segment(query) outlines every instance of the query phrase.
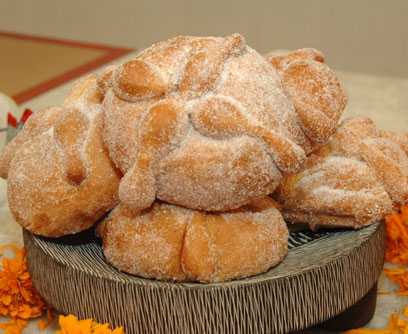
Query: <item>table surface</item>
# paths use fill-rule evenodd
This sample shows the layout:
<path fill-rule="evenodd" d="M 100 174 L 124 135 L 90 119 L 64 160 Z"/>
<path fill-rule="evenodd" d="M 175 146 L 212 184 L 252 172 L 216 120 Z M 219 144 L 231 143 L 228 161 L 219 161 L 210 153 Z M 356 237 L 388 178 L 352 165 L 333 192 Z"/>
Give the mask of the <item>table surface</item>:
<path fill-rule="evenodd" d="M 349 96 L 349 102 L 344 117 L 363 115 L 370 117 L 383 129 L 399 131 L 408 131 L 408 79 L 388 77 L 379 77 L 362 74 L 346 72 L 337 72 Z M 397 287 L 382 275 L 379 282 L 379 292 L 376 312 L 374 317 L 367 327 L 378 328 L 386 325 L 390 313 L 401 312 L 408 303 L 407 297 L 401 297 L 386 292 L 394 291 Z M 8 208 L 6 194 L 6 184 L 4 180 L 0 180 L 0 244 L 13 242 L 22 245 L 21 229 L 15 222 Z M 45 107 L 59 104 L 72 86 L 72 81 L 21 105 L 22 108 L 29 108 L 35 111 Z M 34 320 L 23 333 L 29 334 L 39 332 Z M 127 59 L 131 58 L 136 54 L 134 53 L 121 58 L 113 63 L 120 63 Z M 42 333 L 53 333 L 56 328 L 55 323 Z M 7 320 L 0 317 L 0 322 Z"/>

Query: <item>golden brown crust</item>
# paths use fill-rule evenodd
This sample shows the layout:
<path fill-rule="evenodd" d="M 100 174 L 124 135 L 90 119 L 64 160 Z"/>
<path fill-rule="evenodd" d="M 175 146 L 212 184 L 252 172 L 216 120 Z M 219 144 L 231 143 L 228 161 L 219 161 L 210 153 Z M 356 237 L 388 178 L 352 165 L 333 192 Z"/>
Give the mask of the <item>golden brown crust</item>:
<path fill-rule="evenodd" d="M 402 205 L 408 202 L 408 157 L 398 144 L 388 139 L 380 138 L 365 139 L 361 146 L 362 158 L 375 173 L 377 177 L 382 183 L 385 189 L 390 196 L 394 203 Z"/>
<path fill-rule="evenodd" d="M 175 101 L 169 100 L 165 100 L 152 106 L 148 113 L 141 121 L 139 125 L 140 133 L 138 140 L 138 145 L 144 149 L 139 150 L 136 155 L 133 167 L 129 170 L 121 181 L 119 191 L 119 195 L 123 203 L 134 210 L 141 210 L 149 207 L 154 202 L 156 195 L 156 183 L 154 171 L 158 169 L 158 163 L 163 156 L 170 151 L 171 145 L 175 144 L 176 138 L 181 136 L 186 129 L 187 118 L 179 104 Z"/>
<path fill-rule="evenodd" d="M 70 181 L 76 184 L 80 184 L 86 177 L 86 169 L 82 161 L 80 149 L 83 145 L 86 138 L 86 131 L 88 127 L 88 120 L 79 112 L 75 109 L 70 109 L 61 113 L 61 116 L 56 123 L 54 127 L 55 139 L 57 143 L 64 153 L 63 154 L 67 177 Z"/>
<path fill-rule="evenodd" d="M 298 50 L 283 52 L 270 52 L 264 56 L 279 72 L 283 72 L 291 63 L 302 60 L 311 60 L 323 63 L 325 62 L 325 58 L 323 54 L 318 50 L 311 48 L 303 48 Z"/>
<path fill-rule="evenodd" d="M 299 170 L 305 159 L 305 153 L 301 148 L 283 134 L 267 128 L 247 118 L 244 113 L 240 112 L 239 107 L 230 100 L 219 96 L 205 99 L 196 105 L 195 104 L 194 110 L 190 116 L 192 123 L 199 132 L 210 137 L 224 139 L 235 136 L 246 135 L 262 140 L 268 149 L 279 169 L 284 172 L 289 172 Z"/>
<path fill-rule="evenodd" d="M 330 144 L 332 148 L 333 153 L 361 160 L 368 164 L 368 165 L 383 185 L 385 189 L 395 204 L 405 204 L 408 200 L 408 155 L 405 144 L 404 136 L 387 131 L 383 131 L 377 128 L 371 119 L 363 117 L 352 118 L 344 121 L 336 134 Z"/>
<path fill-rule="evenodd" d="M 397 143 L 404 151 L 408 156 L 408 133 L 402 134 L 398 134 L 394 132 L 390 131 L 380 131 L 380 135 L 383 139 L 384 138 L 391 140 L 393 142 Z"/>
<path fill-rule="evenodd" d="M 282 75 L 282 83 L 286 92 L 292 99 L 297 113 L 303 126 L 303 129 L 309 138 L 316 143 L 325 143 L 337 128 L 339 120 L 347 103 L 347 97 L 334 73 L 326 64 L 314 61 L 298 61 L 290 64 L 284 71 Z"/>
<path fill-rule="evenodd" d="M 310 48 L 305 48 L 297 50 L 285 52 L 276 54 L 272 52 L 264 56 L 274 68 L 275 67 L 282 77 L 282 84 L 285 91 L 292 99 L 305 133 L 314 145 L 327 142 L 328 138 L 333 134 L 338 126 L 339 119 L 347 103 L 347 96 L 335 74 L 324 62 L 324 56 L 320 51 Z"/>
<path fill-rule="evenodd" d="M 113 75 L 116 68 L 117 67 L 113 65 L 105 67 L 102 72 L 97 79 L 97 88 L 101 95 L 105 96 L 105 95 L 110 88 L 112 88 L 113 82 Z"/>
<path fill-rule="evenodd" d="M 185 281 L 216 282 L 253 275 L 263 272 L 282 261 L 287 252 L 288 230 L 272 199 L 264 198 L 235 212 L 214 214 L 191 210 L 163 203 L 155 202 L 151 208 L 136 215 L 122 206 L 115 209 L 106 223 L 103 234 L 104 253 L 108 261 L 119 269 L 139 276 L 166 280 Z"/>
<path fill-rule="evenodd" d="M 282 261 L 287 251 L 287 230 L 278 211 L 257 220 L 245 217 L 242 213 L 225 217 L 206 214 L 200 212 L 193 215 L 191 222 L 187 227 L 182 256 L 183 268 L 189 279 L 204 282 L 217 282 L 254 275 L 266 271 L 272 266 Z M 272 226 L 273 222 L 277 226 Z"/>
<path fill-rule="evenodd" d="M 307 223 L 312 227 L 330 225 L 334 223 L 339 226 L 342 217 L 348 218 L 344 227 L 350 227 L 349 221 L 351 217 L 355 223 L 351 227 L 358 228 L 382 219 L 387 214 L 392 211 L 392 203 L 384 188 L 370 168 L 364 163 L 350 158 L 330 156 L 321 161 L 317 160 L 314 166 L 298 174 L 286 177 L 275 195 L 278 201 L 282 204 L 285 218 L 296 217 L 295 223 L 300 221 L 300 217 L 307 219 L 302 222 Z M 332 223 L 330 219 L 322 223 L 323 218 L 329 216 L 337 217 Z M 311 216 L 319 217 L 315 219 Z"/>
<path fill-rule="evenodd" d="M 99 94 L 96 90 L 96 77 L 89 77 L 76 85 L 61 108 L 54 108 L 34 114 L 25 127 L 16 137 L 11 147 L 13 151 L 8 174 L 8 196 L 10 208 L 18 223 L 35 234 L 51 237 L 56 237 L 79 232 L 90 227 L 117 203 L 117 190 L 120 177 L 114 167 L 104 146 L 102 137 L 103 125 Z"/>
<path fill-rule="evenodd" d="M 103 87 L 108 87 L 111 80 L 112 89 L 107 89 L 104 103 L 105 127 L 104 138 L 114 163 L 125 175 L 120 187 L 120 199 L 135 211 L 149 207 L 156 197 L 174 204 L 207 210 L 230 210 L 249 202 L 255 197 L 267 195 L 279 181 L 280 173 L 297 172 L 305 160 L 305 152 L 310 152 L 315 143 L 324 143 L 335 129 L 345 103 L 336 92 L 326 96 L 338 82 L 333 79 L 329 69 L 312 66 L 308 71 L 294 74 L 288 70 L 285 79 L 290 87 L 294 86 L 291 80 L 302 80 L 302 74 L 309 81 L 314 80 L 313 87 L 296 85 L 293 90 L 306 89 L 310 91 L 318 87 L 317 93 L 323 105 L 317 100 L 311 105 L 306 105 L 299 95 L 295 95 L 299 111 L 293 107 L 293 102 L 283 90 L 281 78 L 274 69 L 263 57 L 247 46 L 242 36 L 234 34 L 225 38 L 180 36 L 154 45 L 115 70 L 113 76 L 105 75 Z M 199 146 L 212 145 L 215 151 L 226 152 L 225 146 L 232 146 L 233 138 L 253 138 L 258 151 L 263 150 L 267 156 L 257 164 L 247 164 L 247 169 L 240 167 L 239 174 L 224 178 L 226 167 L 201 169 L 192 182 L 188 181 L 190 187 L 182 187 L 169 179 L 165 174 L 171 174 L 173 179 L 182 180 L 190 173 L 190 161 L 203 159 L 207 161 L 212 159 L 201 150 L 196 154 L 188 148 L 191 140 Z M 157 106 L 173 104 L 177 104 L 177 116 L 171 121 L 167 121 L 168 112 L 153 115 Z M 237 195 L 232 192 L 215 206 L 213 200 L 222 196 L 221 189 L 231 187 L 230 180 L 241 178 L 242 182 L 233 181 Z M 271 174 L 259 177 L 256 170 L 250 169 L 254 165 Z M 170 160 L 174 162 L 174 155 L 183 158 L 186 165 L 179 163 L 161 163 Z M 218 178 L 218 187 L 209 187 L 214 178 Z M 235 170 L 230 168 L 229 174 L 238 174 Z M 230 162 L 232 158 L 224 156 L 225 162 Z M 235 147 L 235 151 L 239 154 L 240 147 Z M 149 119 L 149 127 L 143 121 Z M 187 149 L 188 153 L 184 154 L 181 149 Z M 161 128 L 151 132 L 150 128 Z M 314 58 L 319 59 L 316 51 Z M 173 158 L 166 158 L 174 153 Z"/>
<path fill-rule="evenodd" d="M 26 141 L 28 141 L 30 137 L 36 136 L 44 132 L 59 118 L 62 108 L 58 107 L 54 107 L 48 108 L 36 112 L 34 116 L 30 117 L 25 124 L 24 129 L 20 132 L 18 136 L 14 137 L 12 141 L 6 145 L 1 154 L 0 159 L 0 176 L 5 179 L 7 179 L 9 171 L 11 161 L 14 157 L 18 148 L 22 147 Z"/>
<path fill-rule="evenodd" d="M 168 89 L 165 79 L 161 77 L 160 72 L 152 65 L 140 60 L 135 59 L 120 66 L 115 72 L 113 81 L 116 94 L 125 99 L 135 100 L 162 96 Z"/>
<path fill-rule="evenodd" d="M 185 275 L 182 269 L 180 256 L 182 249 L 186 223 L 189 217 L 187 209 L 180 208 L 165 204 L 155 203 L 151 208 L 140 213 L 134 215 L 122 206 L 117 207 L 106 222 L 102 235 L 104 252 L 106 259 L 114 266 L 123 271 L 148 278 L 179 280 L 185 280 Z"/>
<path fill-rule="evenodd" d="M 179 148 L 173 151 L 160 162 L 157 178 L 157 197 L 162 200 L 195 209 L 215 211 L 222 211 L 234 209 L 248 203 L 248 198 L 257 198 L 273 191 L 281 180 L 281 174 L 271 161 L 267 153 L 262 148 L 255 139 L 244 136 L 225 141 L 212 140 L 208 139 L 204 140 L 200 137 L 192 138 L 188 137 L 181 143 Z"/>
<path fill-rule="evenodd" d="M 225 42 L 221 45 L 218 43 L 213 41 L 197 40 L 192 42 L 194 50 L 184 69 L 183 77 L 180 82 L 179 87 L 181 93 L 188 93 L 195 92 L 202 93 L 214 88 L 214 86 L 221 73 L 224 63 L 228 57 L 232 54 L 241 52 L 245 46 L 245 41 L 243 37 L 237 34 L 235 34 L 225 38 Z"/>
<path fill-rule="evenodd" d="M 405 142 L 404 136 L 378 130 L 370 119 L 360 117 L 344 121 L 330 142 L 310 156 L 302 172 L 285 177 L 275 196 L 283 206 L 285 218 L 294 223 L 308 223 L 314 228 L 321 226 L 325 227 L 338 226 L 358 228 L 382 219 L 392 211 L 393 205 L 408 203 L 408 156 L 403 146 Z"/>
<path fill-rule="evenodd" d="M 101 92 L 97 87 L 97 79 L 95 75 L 90 75 L 75 82 L 74 86 L 65 98 L 62 105 L 64 107 L 70 107 L 79 105 L 81 106 L 85 105 L 90 106 L 100 106 L 104 96 Z"/>

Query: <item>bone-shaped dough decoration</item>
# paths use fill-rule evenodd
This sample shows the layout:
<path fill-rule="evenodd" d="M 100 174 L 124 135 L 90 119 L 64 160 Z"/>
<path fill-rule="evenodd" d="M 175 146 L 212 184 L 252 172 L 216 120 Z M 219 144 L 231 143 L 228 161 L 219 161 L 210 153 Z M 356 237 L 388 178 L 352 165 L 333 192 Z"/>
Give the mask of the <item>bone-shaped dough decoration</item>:
<path fill-rule="evenodd" d="M 51 237 L 77 233 L 91 226 L 117 203 L 117 196 L 120 174 L 111 161 L 102 140 L 103 122 L 101 107 L 102 96 L 98 91 L 95 76 L 89 76 L 76 84 L 62 106 L 50 108 L 34 113 L 20 132 L 8 145 L 0 158 L 0 169 L 2 177 L 7 178 L 9 206 L 17 222 L 35 234 Z"/>
<path fill-rule="evenodd" d="M 120 186 L 120 200 L 135 212 L 149 207 L 156 198 L 175 204 L 202 210 L 231 210 L 273 191 L 284 173 L 295 172 L 301 168 L 306 156 L 315 146 L 325 142 L 336 129 L 338 120 L 346 104 L 346 96 L 333 72 L 315 55 L 316 60 L 303 59 L 287 62 L 288 66 L 282 71 L 276 69 L 262 56 L 248 46 L 242 36 L 236 34 L 226 37 L 197 37 L 181 36 L 155 44 L 141 53 L 135 58 L 113 70 L 107 70 L 99 80 L 99 86 L 105 95 L 103 106 L 105 131 L 104 138 L 112 159 L 116 165 L 125 175 Z M 253 153 L 262 150 L 266 153 L 258 163 L 257 172 L 251 170 L 249 163 L 243 164 L 244 154 L 234 138 L 243 138 L 239 142 L 250 143 Z M 225 164 L 211 165 L 211 154 L 201 149 L 184 151 L 191 142 L 204 147 L 210 147 L 214 150 L 234 152 L 232 156 L 225 157 Z M 206 171 L 192 161 L 207 161 L 208 165 Z M 169 179 L 170 173 L 173 179 L 183 183 L 184 187 Z M 229 198 L 219 200 L 225 195 Z"/>

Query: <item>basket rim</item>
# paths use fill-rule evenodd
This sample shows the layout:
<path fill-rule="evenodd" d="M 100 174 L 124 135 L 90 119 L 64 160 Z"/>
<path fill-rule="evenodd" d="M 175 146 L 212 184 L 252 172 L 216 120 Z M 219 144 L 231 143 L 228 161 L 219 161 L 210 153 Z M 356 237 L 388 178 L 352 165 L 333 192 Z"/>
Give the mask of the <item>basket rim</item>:
<path fill-rule="evenodd" d="M 132 275 L 121 271 L 115 268 L 104 259 L 104 264 L 112 270 L 102 273 L 95 271 L 86 271 L 86 273 L 97 278 L 109 280 L 129 284 L 142 285 L 146 287 L 180 289 L 211 289 L 241 286 L 266 283 L 272 280 L 277 280 L 288 277 L 294 277 L 304 275 L 311 271 L 318 269 L 322 269 L 334 261 L 339 261 L 357 251 L 367 243 L 372 235 L 378 233 L 383 226 L 382 222 L 378 222 L 358 230 L 347 230 L 335 231 L 331 234 L 289 250 L 288 254 L 280 264 L 263 273 L 244 278 L 223 282 L 208 283 L 192 282 L 182 282 L 164 281 Z M 31 242 L 35 247 L 40 248 L 42 252 L 47 254 L 54 262 L 67 267 L 73 270 L 81 270 L 67 261 L 62 257 L 58 257 L 52 252 L 54 248 L 64 244 L 52 242 L 53 240 L 37 236 L 26 230 L 23 231 L 24 243 Z M 287 266 L 288 261 L 295 262 L 303 257 L 306 257 L 322 249 L 326 249 L 324 256 L 319 256 L 320 261 L 317 263 L 300 262 L 298 266 Z M 96 240 L 90 243 L 102 249 L 101 245 Z M 71 247 L 80 247 L 85 245 L 67 245 Z"/>

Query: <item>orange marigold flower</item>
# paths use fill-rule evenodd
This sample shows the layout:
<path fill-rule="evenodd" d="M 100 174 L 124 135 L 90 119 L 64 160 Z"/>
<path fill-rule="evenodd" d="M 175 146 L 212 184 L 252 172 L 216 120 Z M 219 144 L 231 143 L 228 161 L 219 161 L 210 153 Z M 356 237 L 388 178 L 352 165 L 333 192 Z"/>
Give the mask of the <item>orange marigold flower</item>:
<path fill-rule="evenodd" d="M 53 321 L 54 317 L 53 313 L 49 307 L 47 310 L 46 319 L 40 319 L 38 323 L 38 328 L 41 330 L 43 330 L 50 326 L 50 325 Z"/>
<path fill-rule="evenodd" d="M 387 269 L 389 268 L 385 269 L 384 268 L 384 272 L 387 277 L 392 281 L 399 285 L 399 289 L 398 294 L 406 296 L 408 296 L 408 269 L 406 268 Z"/>
<path fill-rule="evenodd" d="M 387 216 L 385 220 L 387 237 L 386 238 L 386 252 L 385 257 L 386 261 L 397 264 L 408 264 L 408 205 L 405 205 L 397 212 Z"/>
<path fill-rule="evenodd" d="M 46 308 L 46 306 L 43 300 L 33 287 L 30 275 L 28 271 L 25 253 L 25 250 L 14 245 L 5 245 L 0 247 L 0 254 L 8 250 L 13 251 L 15 255 L 14 258 L 8 258 L 4 257 L 2 260 L 2 267 L 0 271 L 0 315 L 11 317 L 14 319 L 29 319 L 38 317 L 42 315 Z"/>
<path fill-rule="evenodd" d="M 22 333 L 24 329 L 27 325 L 27 321 L 26 320 L 18 319 L 12 319 L 8 322 L 2 323 L 0 323 L 0 329 L 4 329 L 3 334 L 22 334 Z"/>
<path fill-rule="evenodd" d="M 7 316 L 13 318 L 8 322 L 4 323 L 0 323 L 0 329 L 4 330 L 3 334 L 21 334 L 27 324 L 27 320 L 39 317 L 47 310 L 47 319 L 41 319 L 38 324 L 38 328 L 42 330 L 49 326 L 52 321 L 53 317 L 50 309 L 47 309 L 46 304 L 34 288 L 27 267 L 25 250 L 14 245 L 5 245 L 0 247 L 0 256 L 7 250 L 14 252 L 14 258 L 3 258 L 1 263 L 2 267 L 0 271 L 0 316 Z M 111 329 L 108 324 L 99 324 L 91 319 L 79 320 L 73 315 L 59 317 L 60 329 L 55 334 L 125 334 L 122 327 Z"/>
<path fill-rule="evenodd" d="M 55 333 L 58 334 L 117 334 L 125 334 L 122 327 L 111 329 L 108 324 L 100 324 L 96 322 L 91 319 L 79 320 L 75 316 L 71 315 L 61 316 L 60 315 L 59 320 L 60 330 Z"/>

